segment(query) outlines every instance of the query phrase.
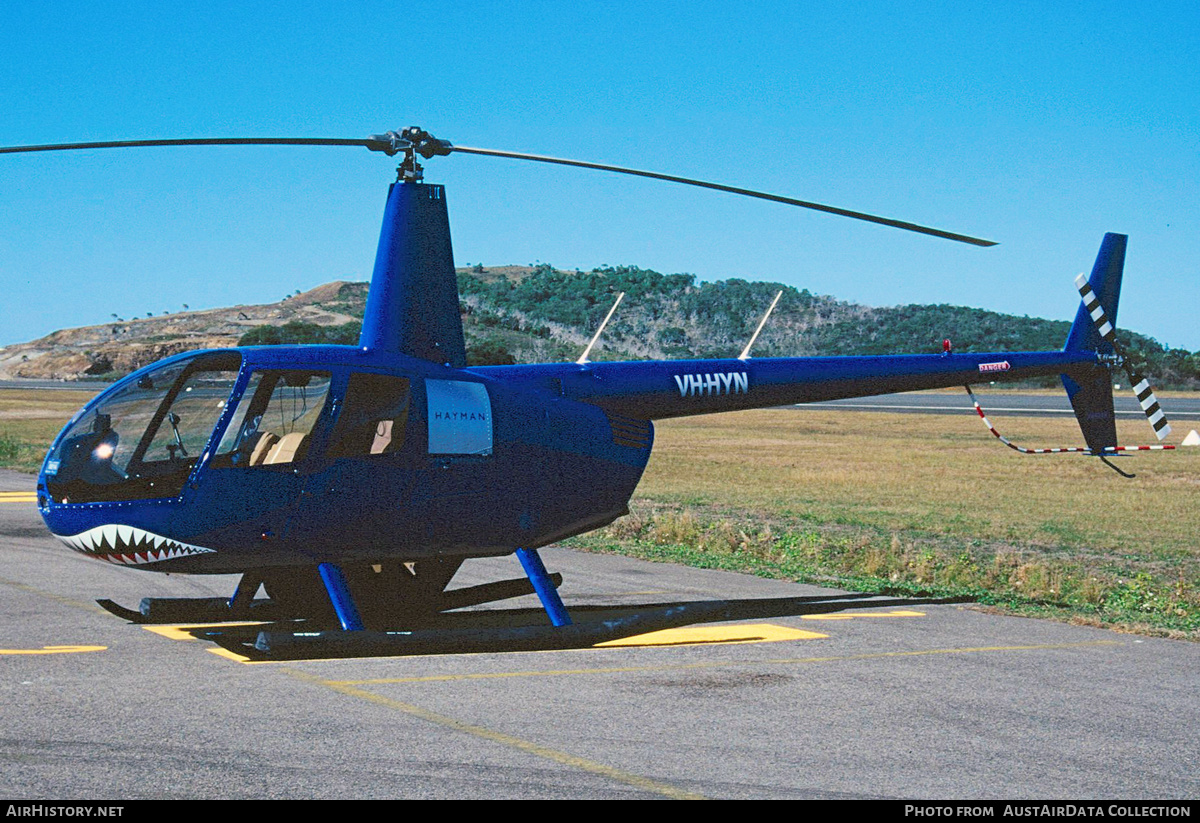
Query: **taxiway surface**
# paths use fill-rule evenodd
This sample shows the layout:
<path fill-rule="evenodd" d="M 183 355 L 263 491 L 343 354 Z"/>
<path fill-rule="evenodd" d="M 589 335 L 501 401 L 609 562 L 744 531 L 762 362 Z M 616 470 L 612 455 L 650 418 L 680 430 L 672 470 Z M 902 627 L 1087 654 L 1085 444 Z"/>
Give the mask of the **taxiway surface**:
<path fill-rule="evenodd" d="M 998 616 L 961 606 L 872 607 L 852 601 L 844 611 L 725 623 L 633 645 L 561 651 L 247 663 L 192 635 L 131 625 L 93 605 L 98 596 L 135 606 L 142 596 L 229 595 L 234 578 L 167 576 L 102 564 L 74 553 L 46 532 L 31 501 L 32 477 L 0 470 L 0 662 L 3 678 L 0 791 L 11 799 L 239 798 L 566 798 L 677 797 L 774 798 L 1194 798 L 1199 794 L 1200 644 L 1144 638 L 1052 622 Z M 798 584 L 552 548 L 542 551 L 548 566 L 566 577 L 561 591 L 569 608 L 719 599 L 830 596 L 838 593 Z M 514 577 L 519 564 L 512 557 L 468 563 L 454 585 Z M 536 609 L 533 597 L 513 603 Z"/>

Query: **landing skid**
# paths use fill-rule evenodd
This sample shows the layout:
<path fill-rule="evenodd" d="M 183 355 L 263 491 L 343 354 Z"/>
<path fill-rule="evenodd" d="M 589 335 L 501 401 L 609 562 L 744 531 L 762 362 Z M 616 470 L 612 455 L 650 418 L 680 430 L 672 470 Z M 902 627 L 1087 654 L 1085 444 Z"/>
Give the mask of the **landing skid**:
<path fill-rule="evenodd" d="M 254 599 L 263 578 L 246 573 L 232 598 L 144 598 L 136 610 L 125 607 L 109 599 L 96 600 L 97 604 L 113 615 L 136 624 L 158 624 L 244 622 L 304 621 L 305 628 L 323 629 L 331 620 L 299 607 L 295 600 L 283 602 L 273 599 Z M 519 578 L 441 591 L 432 596 L 415 597 L 407 610 L 401 605 L 380 609 L 377 603 L 372 612 L 385 614 L 384 626 L 416 623 L 440 613 L 524 596 L 536 593 L 545 600 L 551 591 L 558 606 L 556 625 L 564 625 L 570 622 L 555 590 L 562 584 L 562 574 L 547 574 L 541 566 L 537 582 L 528 578 Z M 365 631 L 344 577 L 331 571 L 337 567 L 322 566 L 321 577 L 342 628 L 331 633 Z M 439 587 L 450 581 L 446 578 Z"/>
<path fill-rule="evenodd" d="M 109 599 L 98 599 L 96 603 L 113 615 L 137 624 L 208 623 L 251 620 L 256 621 L 267 621 L 287 619 L 279 605 L 268 599 L 253 601 L 247 609 L 233 610 L 229 598 L 143 598 L 137 610 L 124 607 Z"/>
<path fill-rule="evenodd" d="M 145 598 L 136 612 L 108 600 L 97 601 L 109 612 L 135 623 L 200 623 L 191 632 L 247 659 L 293 659 L 567 649 L 578 648 L 695 623 L 740 620 L 755 617 L 824 613 L 853 608 L 956 602 L 963 599 L 890 599 L 872 595 L 852 594 L 757 601 L 712 601 L 662 604 L 626 610 L 584 609 L 590 618 L 574 624 L 557 592 L 563 576 L 548 573 L 535 550 L 516 551 L 527 577 L 445 591 L 461 561 L 457 559 L 394 569 L 390 576 L 377 566 L 373 576 L 357 569 L 348 577 L 338 565 L 324 564 L 303 574 L 299 571 L 246 573 L 232 598 Z M 534 593 L 538 595 L 545 613 L 539 618 L 533 610 L 455 610 Z M 265 585 L 271 600 L 254 599 L 260 586 Z M 224 622 L 250 622 L 255 625 L 219 626 Z M 352 594 L 352 586 L 363 595 L 361 605 Z M 364 626 L 360 605 L 369 619 Z"/>

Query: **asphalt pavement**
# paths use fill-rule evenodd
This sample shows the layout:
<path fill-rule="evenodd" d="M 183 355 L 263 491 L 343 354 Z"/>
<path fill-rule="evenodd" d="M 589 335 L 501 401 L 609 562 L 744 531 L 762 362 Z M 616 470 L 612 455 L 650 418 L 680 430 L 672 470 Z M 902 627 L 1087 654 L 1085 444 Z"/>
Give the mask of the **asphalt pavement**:
<path fill-rule="evenodd" d="M 499 644 L 485 653 L 256 662 L 222 648 L 197 630 L 128 624 L 93 603 L 104 596 L 134 607 L 143 596 L 226 596 L 235 578 L 163 575 L 100 563 L 73 552 L 45 531 L 31 499 L 32 477 L 0 470 L 0 643 L 3 788 L 10 799 L 241 798 L 1123 798 L 1190 799 L 1199 795 L 1200 644 L 1148 638 L 1047 621 L 997 616 L 967 605 L 886 604 L 812 586 L 554 548 L 542 550 L 548 567 L 566 577 L 561 592 L 579 622 L 617 610 L 681 603 L 756 601 L 763 616 L 686 627 L 674 634 L 637 638 L 615 647 L 516 653 Z M 454 587 L 520 575 L 514 557 L 468 561 Z M 544 620 L 532 596 L 503 604 L 505 619 L 526 623 Z"/>

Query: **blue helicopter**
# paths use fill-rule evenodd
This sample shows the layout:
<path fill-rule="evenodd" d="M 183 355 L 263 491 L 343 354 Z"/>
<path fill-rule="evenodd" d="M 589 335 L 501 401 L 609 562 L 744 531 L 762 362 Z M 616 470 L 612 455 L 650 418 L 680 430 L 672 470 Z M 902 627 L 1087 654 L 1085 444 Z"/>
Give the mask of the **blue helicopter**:
<path fill-rule="evenodd" d="M 537 592 L 555 632 L 568 636 L 572 622 L 537 549 L 610 523 L 624 514 L 652 451 L 655 419 L 1061 374 L 1087 445 L 1079 450 L 1105 460 L 1117 451 L 1112 370 L 1130 365 L 1113 332 L 1126 246 L 1124 235 L 1106 234 L 1090 277 L 1077 282 L 1084 299 L 1062 351 L 838 357 L 680 360 L 467 367 L 444 189 L 422 181 L 421 159 L 458 152 L 545 162 L 631 174 L 756 197 L 981 246 L 991 241 L 830 206 L 669 175 L 573 160 L 452 145 L 414 127 L 364 139 L 260 138 L 153 140 L 12 147 L 0 153 L 140 146 L 255 144 L 363 146 L 403 158 L 388 197 L 359 345 L 249 347 L 184 353 L 139 370 L 101 393 L 76 414 L 53 443 L 37 480 L 38 507 L 48 527 L 68 548 L 102 562 L 173 573 L 242 575 L 231 599 L 145 599 L 136 611 L 102 600 L 109 611 L 136 622 L 246 620 L 299 621 L 257 639 L 267 652 L 304 636 L 384 652 L 411 634 L 400 630 L 425 615 Z M 527 578 L 449 590 L 448 585 L 464 560 L 516 553 Z M 1143 377 L 1129 374 L 1160 439 L 1170 430 Z M 646 629 L 644 623 L 588 630 L 591 636 Z"/>

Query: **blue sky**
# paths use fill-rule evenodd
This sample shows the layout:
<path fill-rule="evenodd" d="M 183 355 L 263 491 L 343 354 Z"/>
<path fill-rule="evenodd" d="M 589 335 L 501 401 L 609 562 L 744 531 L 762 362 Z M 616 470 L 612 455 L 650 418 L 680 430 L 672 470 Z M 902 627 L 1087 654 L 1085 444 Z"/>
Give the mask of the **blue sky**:
<path fill-rule="evenodd" d="M 603 173 L 460 155 L 429 161 L 426 180 L 446 183 L 457 264 L 549 263 L 566 268 L 626 263 L 713 279 L 769 279 L 872 305 L 943 302 L 1070 320 L 1078 302 L 1071 279 L 1090 266 L 1105 231 L 1131 235 L 1119 325 L 1192 350 L 1200 349 L 1200 326 L 1194 316 L 1200 282 L 1200 9 L 1195 3 L 925 3 L 520 3 L 215 3 L 185 4 L 6 3 L 0 10 L 0 145 L 194 136 L 361 136 L 415 124 L 459 144 L 580 158 L 707 179 L 894 217 L 997 240 L 1001 246 L 982 249 L 729 195 Z M 270 301 L 333 279 L 368 279 L 393 161 L 364 149 L 247 147 L 101 151 L 0 156 L 0 344 L 22 341 L 65 327 L 154 312 Z"/>

